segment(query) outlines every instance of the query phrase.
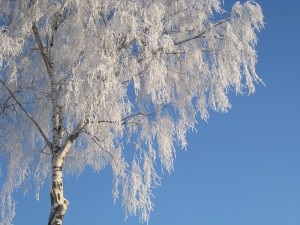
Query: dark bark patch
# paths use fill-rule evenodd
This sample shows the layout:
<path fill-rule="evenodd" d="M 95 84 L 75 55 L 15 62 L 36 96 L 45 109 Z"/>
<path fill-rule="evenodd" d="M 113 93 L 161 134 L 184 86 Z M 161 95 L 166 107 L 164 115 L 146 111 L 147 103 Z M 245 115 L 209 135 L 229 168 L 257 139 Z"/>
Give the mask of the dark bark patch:
<path fill-rule="evenodd" d="M 51 205 L 54 205 L 55 201 L 55 197 L 53 191 L 51 191 L 50 194 Z"/>
<path fill-rule="evenodd" d="M 61 214 L 59 215 L 58 215 L 55 217 L 61 220 L 63 219 L 63 215 Z"/>
<path fill-rule="evenodd" d="M 62 166 L 54 166 L 53 165 L 52 170 L 57 169 L 60 171 L 62 171 Z"/>

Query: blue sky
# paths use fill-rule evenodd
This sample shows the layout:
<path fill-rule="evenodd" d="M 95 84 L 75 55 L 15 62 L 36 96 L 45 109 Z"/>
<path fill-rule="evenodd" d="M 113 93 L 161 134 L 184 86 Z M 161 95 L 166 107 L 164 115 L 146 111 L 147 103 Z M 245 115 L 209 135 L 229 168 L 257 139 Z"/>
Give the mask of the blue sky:
<path fill-rule="evenodd" d="M 294 225 L 300 225 L 300 80 L 300 28 L 299 19 L 300 1 L 294 0 L 281 1 L 277 0 L 256 0 L 261 4 L 265 17 L 266 27 L 259 35 L 258 55 L 259 59 L 257 70 L 267 87 L 258 84 L 256 94 L 249 96 L 230 96 L 233 107 L 227 114 L 220 114 L 212 113 L 208 123 L 200 122 L 196 133 L 190 133 L 188 137 L 189 145 L 187 151 L 178 150 L 175 165 L 175 171 L 170 175 L 163 175 L 162 186 L 154 190 L 155 200 L 155 209 L 151 216 L 149 225 Z M 109 169 L 105 169 L 100 175 L 94 174 L 89 171 L 79 178 L 68 178 L 65 182 L 66 197 L 70 200 L 70 206 L 65 218 L 64 225 L 101 225 L 135 225 L 139 224 L 137 217 L 129 217 L 125 223 L 122 208 L 119 201 L 114 205 L 111 196 L 112 181 Z M 32 191 L 23 198 L 21 193 L 17 193 L 17 215 L 14 221 L 16 225 L 28 224 L 30 219 L 30 225 L 46 224 L 49 211 L 49 189 L 46 185 L 39 202 L 35 201 Z M 225 0 L 225 6 L 231 6 L 234 0 Z M 86 196 L 83 188 L 88 183 Z"/>

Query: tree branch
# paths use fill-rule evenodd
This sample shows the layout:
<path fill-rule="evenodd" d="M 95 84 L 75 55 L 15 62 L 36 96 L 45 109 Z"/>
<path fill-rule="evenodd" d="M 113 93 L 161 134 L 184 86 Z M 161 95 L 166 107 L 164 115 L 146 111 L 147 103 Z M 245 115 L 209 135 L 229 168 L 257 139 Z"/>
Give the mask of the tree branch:
<path fill-rule="evenodd" d="M 133 76 L 137 77 L 141 77 L 143 73 L 144 72 L 149 68 L 151 63 L 153 59 L 149 62 L 150 63 L 146 65 L 146 67 L 135 75 Z M 132 79 L 133 81 L 133 77 L 131 77 L 131 78 L 121 82 L 121 84 L 125 84 L 131 81 Z"/>
<path fill-rule="evenodd" d="M 127 120 L 134 117 L 142 115 L 140 116 L 143 116 L 148 117 L 154 115 L 163 110 L 171 104 L 167 104 L 169 105 L 166 105 L 159 110 L 156 111 L 148 114 L 141 112 L 136 113 L 123 118 L 119 121 L 99 120 L 101 121 L 91 121 L 87 119 L 82 119 L 84 120 L 80 121 L 76 127 L 69 136 L 66 140 L 64 144 L 60 149 L 61 154 L 64 155 L 68 152 L 72 145 L 74 141 L 75 140 L 76 140 L 80 133 L 85 127 L 88 123 L 115 123 L 122 122 L 121 125 L 125 125 Z"/>
<path fill-rule="evenodd" d="M 46 54 L 45 47 L 43 45 L 40 35 L 38 31 L 38 29 L 35 22 L 34 21 L 32 28 L 34 34 L 40 51 L 44 62 L 49 76 L 52 77 L 53 77 L 52 69 L 52 65 L 49 58 Z"/>
<path fill-rule="evenodd" d="M 89 122 L 89 120 L 87 119 L 85 119 L 79 122 L 79 123 L 66 140 L 63 146 L 60 148 L 61 154 L 66 154 L 72 145 L 74 141 L 78 137 L 80 133 Z"/>
<path fill-rule="evenodd" d="M 182 40 L 177 42 L 174 42 L 174 45 L 179 45 L 189 41 L 203 37 L 204 35 L 212 29 L 225 23 L 228 22 L 228 19 L 223 19 L 225 20 L 222 20 L 216 23 L 212 26 L 204 30 L 198 34 L 192 37 L 185 39 Z"/>
<path fill-rule="evenodd" d="M 49 141 L 44 132 L 37 122 L 28 112 L 23 106 L 21 102 L 18 100 L 16 96 L 10 88 L 0 79 L 0 82 L 10 94 L 13 99 L 14 99 L 17 104 L 25 114 L 34 124 L 39 131 L 41 135 L 50 149 L 52 149 L 52 143 Z"/>
<path fill-rule="evenodd" d="M 54 22 L 53 20 L 52 30 L 50 43 L 50 47 L 52 47 L 54 44 L 54 32 L 57 31 L 59 24 L 60 23 L 65 9 L 67 5 L 67 1 L 66 0 L 64 4 L 62 4 L 60 11 L 56 12 L 54 16 Z"/>
<path fill-rule="evenodd" d="M 101 150 L 109 155 L 114 163 L 118 165 L 119 165 L 116 161 L 112 153 L 104 149 L 100 144 L 102 141 L 101 141 L 95 136 L 91 136 L 90 134 L 92 141 L 93 139 L 93 141 Z"/>
<path fill-rule="evenodd" d="M 126 124 L 126 120 L 139 116 L 149 117 L 154 115 L 157 114 L 157 113 L 162 111 L 170 105 L 171 104 L 168 104 L 166 105 L 160 109 L 151 113 L 148 113 L 138 112 L 134 114 L 127 116 L 123 118 L 119 121 L 108 120 L 104 120 L 92 121 L 86 120 L 86 124 L 79 130 L 81 131 L 87 123 L 108 123 L 112 124 L 114 123 L 118 123 L 122 122 L 121 125 L 125 125 Z M 72 136 L 72 135 L 73 134 L 69 135 Z"/>
<path fill-rule="evenodd" d="M 127 119 L 135 117 L 140 115 L 143 116 L 147 117 L 157 114 L 157 113 L 162 111 L 170 105 L 171 104 L 168 104 L 166 105 L 160 109 L 151 113 L 147 114 L 142 112 L 139 112 L 135 114 L 130 115 L 121 119 L 121 121 L 126 121 Z M 124 124 L 125 124 L 125 122 L 121 123 Z"/>

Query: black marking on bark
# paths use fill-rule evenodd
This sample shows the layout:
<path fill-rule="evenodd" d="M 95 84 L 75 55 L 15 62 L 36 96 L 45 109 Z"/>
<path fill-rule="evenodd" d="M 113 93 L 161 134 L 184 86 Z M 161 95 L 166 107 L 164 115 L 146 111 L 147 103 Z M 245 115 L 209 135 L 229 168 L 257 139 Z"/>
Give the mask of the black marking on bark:
<path fill-rule="evenodd" d="M 54 218 L 56 214 L 60 208 L 60 205 L 59 205 L 52 210 L 51 211 L 50 215 L 49 216 L 48 225 L 51 225 L 52 221 Z"/>
<path fill-rule="evenodd" d="M 71 135 L 69 139 L 72 144 L 74 140 L 79 136 L 79 132 L 76 133 L 72 135 Z"/>
<path fill-rule="evenodd" d="M 60 171 L 62 171 L 62 166 L 54 166 L 53 165 L 52 170 L 56 169 Z"/>
<path fill-rule="evenodd" d="M 58 153 L 60 150 L 60 146 L 56 146 L 52 149 L 54 149 L 54 153 Z M 58 156 L 56 154 L 52 157 L 56 157 L 57 159 Z"/>
<path fill-rule="evenodd" d="M 59 214 L 59 215 L 55 217 L 61 220 L 63 219 L 63 215 L 62 214 Z"/>
<path fill-rule="evenodd" d="M 61 123 L 58 127 L 58 133 L 61 133 L 62 128 Z"/>
<path fill-rule="evenodd" d="M 52 187 L 55 188 L 56 186 L 56 182 L 54 180 L 52 183 Z"/>
<path fill-rule="evenodd" d="M 55 197 L 53 191 L 50 192 L 51 205 L 53 205 L 55 202 Z"/>

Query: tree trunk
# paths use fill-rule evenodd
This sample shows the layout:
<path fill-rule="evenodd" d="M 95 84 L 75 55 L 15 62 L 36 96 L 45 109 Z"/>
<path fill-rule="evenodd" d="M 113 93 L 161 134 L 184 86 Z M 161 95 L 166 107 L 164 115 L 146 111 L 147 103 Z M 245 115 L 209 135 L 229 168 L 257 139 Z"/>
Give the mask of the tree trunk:
<path fill-rule="evenodd" d="M 64 197 L 63 190 L 63 182 L 62 167 L 64 160 L 64 155 L 59 152 L 54 154 L 52 161 L 52 184 L 50 193 L 51 203 L 51 209 L 48 222 L 48 225 L 62 225 L 63 218 L 67 210 L 69 203 Z"/>
<path fill-rule="evenodd" d="M 53 138 L 59 141 L 53 141 L 54 145 L 53 144 L 52 157 L 52 177 L 51 181 L 52 181 L 50 194 L 51 202 L 51 209 L 48 221 L 48 225 L 62 225 L 63 218 L 67 210 L 69 203 L 64 197 L 63 188 L 63 174 L 62 169 L 65 158 L 72 145 L 74 140 L 78 137 L 80 132 L 85 126 L 88 122 L 88 120 L 82 120 L 73 131 L 69 136 L 66 141 L 62 145 L 61 142 L 60 124 L 59 120 L 54 120 L 60 117 L 58 116 L 52 120 L 57 121 L 53 123 L 55 128 L 53 130 L 54 136 L 53 134 Z"/>

